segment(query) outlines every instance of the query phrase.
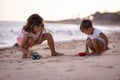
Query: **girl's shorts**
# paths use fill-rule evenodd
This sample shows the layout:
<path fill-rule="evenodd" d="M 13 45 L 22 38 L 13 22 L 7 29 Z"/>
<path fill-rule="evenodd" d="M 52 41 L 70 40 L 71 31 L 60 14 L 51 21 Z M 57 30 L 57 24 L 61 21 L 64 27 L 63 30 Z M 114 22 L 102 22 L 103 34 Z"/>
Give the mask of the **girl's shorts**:
<path fill-rule="evenodd" d="M 20 46 L 21 46 L 22 40 L 22 38 L 19 38 L 18 37 L 17 42 L 19 45 Z"/>
<path fill-rule="evenodd" d="M 17 41 L 18 45 L 21 46 L 21 45 L 23 38 L 18 38 Z M 31 45 L 30 47 L 32 47 Z"/>

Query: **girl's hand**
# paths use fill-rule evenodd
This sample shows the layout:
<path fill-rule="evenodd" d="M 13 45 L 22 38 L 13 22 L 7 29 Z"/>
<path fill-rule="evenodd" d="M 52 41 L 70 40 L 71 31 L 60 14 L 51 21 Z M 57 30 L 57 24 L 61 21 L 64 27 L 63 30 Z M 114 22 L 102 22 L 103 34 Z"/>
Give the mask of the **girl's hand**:
<path fill-rule="evenodd" d="M 27 55 L 30 59 L 34 54 L 33 52 L 28 52 Z"/>

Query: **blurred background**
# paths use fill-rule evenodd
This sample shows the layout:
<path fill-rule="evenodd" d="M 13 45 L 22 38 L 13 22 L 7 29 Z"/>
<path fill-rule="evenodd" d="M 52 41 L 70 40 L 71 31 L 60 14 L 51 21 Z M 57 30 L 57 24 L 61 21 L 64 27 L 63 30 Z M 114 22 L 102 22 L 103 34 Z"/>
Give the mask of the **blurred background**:
<path fill-rule="evenodd" d="M 58 20 L 69 19 L 73 19 L 78 17 L 81 18 L 85 18 L 91 15 L 91 14 L 95 14 L 96 12 L 105 13 L 103 12 L 108 12 L 112 13 L 116 12 L 120 13 L 120 0 L 0 0 L 0 20 L 15 21 L 26 21 L 26 20 L 31 14 L 36 13 L 40 14 L 45 20 Z"/>
<path fill-rule="evenodd" d="M 81 39 L 85 39 L 87 37 L 82 33 L 80 32 L 79 27 L 80 23 L 82 19 L 88 19 L 92 20 L 95 27 L 102 29 L 102 31 L 106 33 L 107 34 L 109 34 L 113 32 L 120 32 L 120 0 L 0 0 L 0 47 L 12 46 L 15 42 L 16 44 L 16 38 L 27 19 L 31 14 L 36 13 L 43 17 L 44 21 L 45 19 L 45 24 L 47 31 L 51 33 L 53 36 L 55 41 L 75 40 Z M 113 28 L 114 26 L 114 30 Z"/>

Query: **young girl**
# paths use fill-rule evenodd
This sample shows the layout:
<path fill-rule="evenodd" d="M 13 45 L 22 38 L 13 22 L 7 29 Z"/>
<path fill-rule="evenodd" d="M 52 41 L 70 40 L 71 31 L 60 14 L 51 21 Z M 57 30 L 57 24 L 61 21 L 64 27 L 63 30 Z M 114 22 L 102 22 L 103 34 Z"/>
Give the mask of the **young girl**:
<path fill-rule="evenodd" d="M 84 33 L 88 35 L 88 37 L 86 41 L 86 51 L 89 51 L 89 48 L 92 52 L 92 53 L 96 55 L 97 54 L 102 53 L 100 52 L 104 51 L 108 49 L 108 40 L 105 34 L 98 29 L 93 27 L 92 22 L 89 20 L 84 20 L 81 22 L 80 29 L 83 33 Z"/>
<path fill-rule="evenodd" d="M 49 46 L 51 51 L 51 55 L 53 56 L 62 55 L 62 54 L 56 52 L 55 50 L 53 38 L 51 34 L 49 33 L 45 33 L 44 22 L 42 17 L 37 14 L 32 14 L 27 20 L 27 22 L 25 26 L 23 27 L 21 32 L 17 38 L 17 41 L 20 47 L 20 49 L 23 53 L 22 59 L 23 58 L 27 58 L 28 55 L 33 55 L 33 52 L 30 52 L 28 49 L 33 46 L 39 44 L 40 44 L 44 41 L 47 40 Z"/>

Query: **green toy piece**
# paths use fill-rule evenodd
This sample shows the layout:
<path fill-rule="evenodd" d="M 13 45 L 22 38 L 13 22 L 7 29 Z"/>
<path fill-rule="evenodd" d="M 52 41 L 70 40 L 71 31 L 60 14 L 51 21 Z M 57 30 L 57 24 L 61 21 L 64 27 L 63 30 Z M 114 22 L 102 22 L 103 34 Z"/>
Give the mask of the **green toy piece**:
<path fill-rule="evenodd" d="M 86 50 L 83 52 L 88 53 L 89 53 L 89 50 Z"/>

